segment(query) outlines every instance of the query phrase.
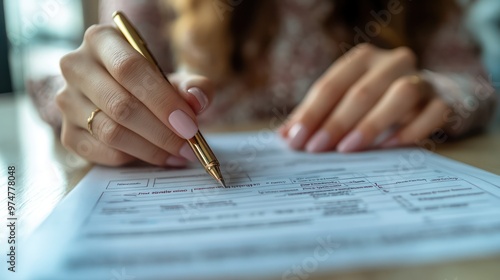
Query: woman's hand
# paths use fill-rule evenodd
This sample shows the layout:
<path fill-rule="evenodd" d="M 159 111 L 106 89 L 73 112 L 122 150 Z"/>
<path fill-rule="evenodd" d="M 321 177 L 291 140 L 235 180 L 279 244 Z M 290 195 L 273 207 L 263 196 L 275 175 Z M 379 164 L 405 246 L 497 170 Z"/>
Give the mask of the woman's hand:
<path fill-rule="evenodd" d="M 176 74 L 169 76 L 170 84 L 165 80 L 160 72 L 135 50 L 131 47 L 116 29 L 110 26 L 96 25 L 86 31 L 83 42 L 79 49 L 63 57 L 60 63 L 62 73 L 66 81 L 66 86 L 57 96 L 56 101 L 63 114 L 61 140 L 64 146 L 90 161 L 101 164 L 114 166 L 126 164 L 138 159 L 151 164 L 161 166 L 181 166 L 187 164 L 187 160 L 196 160 L 195 156 L 185 140 L 193 137 L 198 130 L 196 115 L 208 106 L 214 92 L 211 82 L 204 77 Z M 92 112 L 97 109 L 102 109 L 95 116 L 92 122 L 93 137 L 87 129 L 87 120 Z"/>
<path fill-rule="evenodd" d="M 409 49 L 404 47 L 391 50 L 379 49 L 367 43 L 355 48 L 335 62 L 314 84 L 301 104 L 296 108 L 287 122 L 279 131 L 293 149 L 304 149 L 310 152 L 321 152 L 336 148 L 339 152 L 350 152 L 371 148 L 381 140 L 376 138 L 388 131 L 396 130 L 391 137 L 382 142 L 379 146 L 388 147 L 413 144 L 418 140 L 428 137 L 431 132 L 444 124 L 443 114 L 449 107 L 435 94 L 432 88 L 418 73 L 415 54 Z"/>

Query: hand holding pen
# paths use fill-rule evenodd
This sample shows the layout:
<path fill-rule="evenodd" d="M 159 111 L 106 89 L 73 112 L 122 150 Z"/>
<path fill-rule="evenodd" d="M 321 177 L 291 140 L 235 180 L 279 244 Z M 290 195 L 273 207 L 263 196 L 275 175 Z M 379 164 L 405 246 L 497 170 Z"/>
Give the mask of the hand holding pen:
<path fill-rule="evenodd" d="M 192 75 L 174 74 L 168 76 L 170 83 L 166 80 L 161 72 L 130 45 L 122 34 L 114 27 L 102 25 L 95 25 L 87 30 L 81 47 L 61 59 L 61 70 L 67 84 L 57 97 L 57 103 L 63 115 L 61 139 L 64 146 L 90 161 L 101 164 L 115 166 L 127 164 L 139 160 L 158 166 L 185 166 L 188 160 L 197 161 L 198 159 L 187 140 L 192 139 L 199 133 L 195 116 L 208 106 L 214 93 L 213 86 L 209 80 L 203 77 Z"/>

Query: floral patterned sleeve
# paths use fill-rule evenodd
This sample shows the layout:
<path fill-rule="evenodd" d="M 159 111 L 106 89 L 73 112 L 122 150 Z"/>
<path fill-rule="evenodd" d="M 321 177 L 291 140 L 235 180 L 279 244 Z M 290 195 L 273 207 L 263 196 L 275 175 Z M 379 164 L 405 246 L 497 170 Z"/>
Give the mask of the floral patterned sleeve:
<path fill-rule="evenodd" d="M 496 105 L 496 97 L 495 90 L 490 83 L 480 59 L 480 55 L 477 48 L 459 17 L 455 17 L 446 23 L 441 29 L 437 31 L 425 52 L 422 58 L 424 70 L 423 75 L 433 86 L 437 94 L 441 96 L 452 109 L 442 115 L 446 123 L 445 132 L 452 137 L 458 137 L 485 128 L 493 117 Z"/>

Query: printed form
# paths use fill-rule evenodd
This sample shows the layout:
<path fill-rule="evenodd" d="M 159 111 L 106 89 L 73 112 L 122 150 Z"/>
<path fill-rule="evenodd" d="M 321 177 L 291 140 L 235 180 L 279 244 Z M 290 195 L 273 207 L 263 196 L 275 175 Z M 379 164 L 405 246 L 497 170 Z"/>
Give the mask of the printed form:
<path fill-rule="evenodd" d="M 21 256 L 26 258 L 22 270 L 30 271 L 29 279 L 221 279 L 250 278 L 307 279 L 315 274 L 338 270 L 453 260 L 500 254 L 500 177 L 417 148 L 374 151 L 350 154 L 311 154 L 289 151 L 272 133 L 212 135 L 208 140 L 219 160 L 229 188 L 223 189 L 197 164 L 188 169 L 167 170 L 155 167 L 115 168 L 95 167 L 58 206 L 32 237 Z"/>

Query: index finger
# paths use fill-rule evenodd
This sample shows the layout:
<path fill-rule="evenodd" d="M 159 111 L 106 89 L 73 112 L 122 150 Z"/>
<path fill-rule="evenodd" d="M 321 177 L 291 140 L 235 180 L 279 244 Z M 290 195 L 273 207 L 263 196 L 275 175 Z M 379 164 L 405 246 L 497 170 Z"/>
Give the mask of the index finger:
<path fill-rule="evenodd" d="M 166 79 L 160 71 L 130 45 L 125 39 L 115 28 L 108 26 L 106 27 L 97 25 L 89 28 L 85 35 L 85 42 L 89 43 L 90 50 L 94 56 L 107 70 L 115 80 L 140 101 L 163 123 L 180 137 L 186 139 L 192 138 L 198 131 L 195 114 L 185 100 L 179 95 L 175 89 Z"/>

